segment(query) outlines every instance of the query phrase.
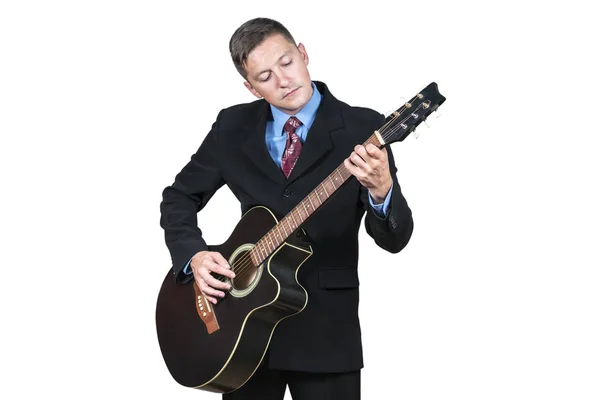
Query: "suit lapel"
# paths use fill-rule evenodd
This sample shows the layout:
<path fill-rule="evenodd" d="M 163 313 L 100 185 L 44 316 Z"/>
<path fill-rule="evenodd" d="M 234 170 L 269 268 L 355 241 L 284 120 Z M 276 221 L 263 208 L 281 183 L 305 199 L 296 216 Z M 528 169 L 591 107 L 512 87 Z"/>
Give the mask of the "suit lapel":
<path fill-rule="evenodd" d="M 268 151 L 266 144 L 265 134 L 267 121 L 270 115 L 269 104 L 265 102 L 261 106 L 257 114 L 257 120 L 255 124 L 250 123 L 247 138 L 243 146 L 243 151 L 250 160 L 269 178 L 281 186 L 285 186 L 286 179 L 281 170 L 273 160 Z M 255 127 L 257 129 L 251 129 Z"/>
<path fill-rule="evenodd" d="M 286 183 L 289 184 L 311 170 L 313 166 L 333 148 L 333 144 L 331 138 L 331 132 L 344 127 L 338 100 L 331 95 L 326 85 L 320 82 L 315 82 L 322 96 L 322 100 L 313 123 L 307 134 L 306 140 L 296 164 Z"/>

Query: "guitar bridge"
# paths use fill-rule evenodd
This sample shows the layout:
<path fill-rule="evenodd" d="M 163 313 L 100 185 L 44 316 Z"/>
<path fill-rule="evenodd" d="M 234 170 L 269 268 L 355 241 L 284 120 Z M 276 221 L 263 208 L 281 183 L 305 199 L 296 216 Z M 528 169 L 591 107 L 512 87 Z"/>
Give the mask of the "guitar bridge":
<path fill-rule="evenodd" d="M 201 291 L 194 281 L 194 289 L 196 296 L 196 308 L 199 316 L 206 326 L 208 333 L 211 334 L 215 332 L 220 329 L 217 319 L 211 304 Z"/>

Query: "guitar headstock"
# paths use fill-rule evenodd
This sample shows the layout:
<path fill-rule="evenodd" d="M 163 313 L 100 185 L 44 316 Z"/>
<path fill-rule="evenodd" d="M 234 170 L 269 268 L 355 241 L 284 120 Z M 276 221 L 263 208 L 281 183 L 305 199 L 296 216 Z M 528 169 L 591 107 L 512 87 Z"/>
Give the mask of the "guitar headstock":
<path fill-rule="evenodd" d="M 430 114 L 437 110 L 440 105 L 447 99 L 439 93 L 437 83 L 432 82 L 419 93 L 401 107 L 387 117 L 383 126 L 375 132 L 382 146 L 391 143 L 404 140 L 421 122 L 425 121 Z"/>

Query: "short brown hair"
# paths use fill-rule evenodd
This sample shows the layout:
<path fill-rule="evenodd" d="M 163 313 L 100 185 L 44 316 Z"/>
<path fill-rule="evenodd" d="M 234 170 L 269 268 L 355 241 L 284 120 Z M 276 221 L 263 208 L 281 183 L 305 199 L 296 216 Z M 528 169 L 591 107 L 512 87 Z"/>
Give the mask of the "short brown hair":
<path fill-rule="evenodd" d="M 244 65 L 246 63 L 249 53 L 258 46 L 266 39 L 271 36 L 276 34 L 280 34 L 287 40 L 295 45 L 295 41 L 290 33 L 280 22 L 267 18 L 255 18 L 244 23 L 235 31 L 230 40 L 229 45 L 230 53 L 234 64 L 238 72 L 247 80 L 247 74 Z"/>

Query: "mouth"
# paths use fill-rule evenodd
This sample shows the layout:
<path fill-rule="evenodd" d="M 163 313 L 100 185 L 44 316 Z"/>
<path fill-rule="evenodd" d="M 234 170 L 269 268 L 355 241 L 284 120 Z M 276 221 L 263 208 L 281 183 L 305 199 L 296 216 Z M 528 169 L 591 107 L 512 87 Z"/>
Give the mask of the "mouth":
<path fill-rule="evenodd" d="M 284 99 L 290 96 L 292 96 L 297 92 L 300 87 L 297 87 L 297 88 L 287 93 L 283 98 Z"/>

